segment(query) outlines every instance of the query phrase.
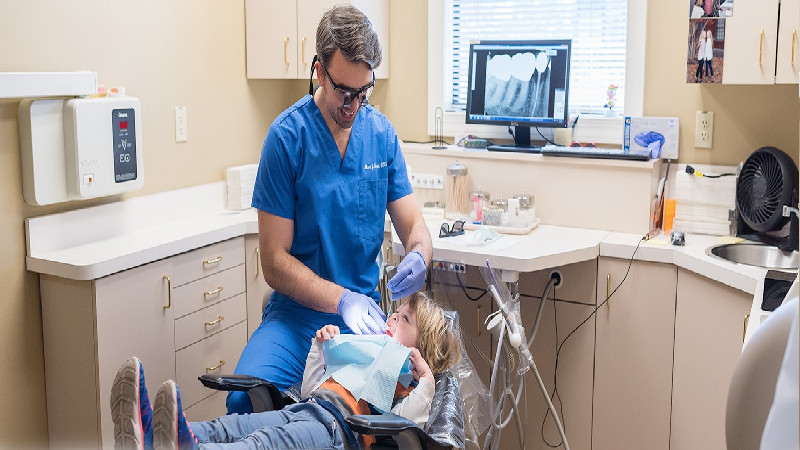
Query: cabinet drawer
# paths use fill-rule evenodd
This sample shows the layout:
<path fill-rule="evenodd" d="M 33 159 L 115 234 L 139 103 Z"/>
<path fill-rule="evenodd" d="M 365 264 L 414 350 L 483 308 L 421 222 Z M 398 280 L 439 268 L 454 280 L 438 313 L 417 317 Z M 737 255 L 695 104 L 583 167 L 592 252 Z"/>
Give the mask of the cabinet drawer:
<path fill-rule="evenodd" d="M 180 286 L 190 282 L 244 263 L 244 237 L 239 237 L 207 246 L 173 257 L 174 275 L 172 281 L 173 286 Z"/>
<path fill-rule="evenodd" d="M 217 391 L 204 387 L 196 377 L 208 373 L 233 373 L 246 342 L 247 334 L 247 322 L 243 322 L 176 352 L 176 380 L 180 388 L 183 408 L 188 408 Z"/>
<path fill-rule="evenodd" d="M 192 422 L 207 421 L 219 418 L 227 413 L 226 400 L 227 396 L 227 392 L 221 391 L 217 391 L 217 392 L 184 410 L 188 421 Z"/>
<path fill-rule="evenodd" d="M 175 335 L 176 349 L 181 349 L 221 331 L 246 319 L 246 295 L 242 293 L 229 299 L 219 302 L 183 317 L 175 321 Z"/>
<path fill-rule="evenodd" d="M 245 291 L 245 268 L 243 264 L 173 289 L 172 299 L 175 310 L 175 317 L 179 318 L 196 311 L 241 293 Z"/>

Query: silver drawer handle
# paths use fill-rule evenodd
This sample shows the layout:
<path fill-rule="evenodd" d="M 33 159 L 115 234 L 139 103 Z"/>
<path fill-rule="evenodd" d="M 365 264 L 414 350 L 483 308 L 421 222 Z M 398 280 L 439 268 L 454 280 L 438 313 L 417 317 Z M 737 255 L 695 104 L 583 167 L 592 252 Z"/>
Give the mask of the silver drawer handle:
<path fill-rule="evenodd" d="M 220 369 L 225 363 L 225 361 L 224 360 L 220 360 L 218 364 L 214 366 L 210 367 L 206 367 L 206 372 L 214 371 Z"/>
<path fill-rule="evenodd" d="M 206 291 L 204 292 L 204 296 L 209 296 L 219 294 L 223 289 L 223 287 L 222 286 L 218 286 L 217 288 L 211 291 Z"/>
<path fill-rule="evenodd" d="M 203 323 L 207 326 L 211 326 L 219 324 L 223 319 L 224 321 L 224 316 L 220 315 L 219 314 L 218 319 L 211 321 L 207 321 Z"/>
<path fill-rule="evenodd" d="M 209 260 L 204 260 L 203 263 L 204 265 L 208 265 L 220 263 L 223 258 L 222 256 L 217 256 L 216 258 Z"/>

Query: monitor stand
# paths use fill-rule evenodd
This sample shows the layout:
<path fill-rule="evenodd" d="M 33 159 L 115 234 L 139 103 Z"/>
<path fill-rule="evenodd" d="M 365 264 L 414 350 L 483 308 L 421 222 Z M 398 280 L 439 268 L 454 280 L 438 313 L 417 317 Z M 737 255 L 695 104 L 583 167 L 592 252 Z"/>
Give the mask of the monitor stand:
<path fill-rule="evenodd" d="M 512 152 L 529 153 L 541 153 L 541 147 L 531 145 L 530 134 L 530 127 L 524 126 L 514 126 L 514 145 L 491 145 L 487 147 L 488 151 Z"/>

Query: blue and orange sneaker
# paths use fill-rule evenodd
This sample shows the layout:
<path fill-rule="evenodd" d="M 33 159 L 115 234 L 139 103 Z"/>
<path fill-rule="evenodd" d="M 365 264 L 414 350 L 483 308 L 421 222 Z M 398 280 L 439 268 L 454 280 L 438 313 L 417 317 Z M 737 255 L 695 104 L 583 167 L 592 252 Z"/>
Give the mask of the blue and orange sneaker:
<path fill-rule="evenodd" d="M 173 450 L 178 449 L 182 450 L 197 449 L 199 445 L 198 441 L 188 424 L 185 414 L 182 409 L 179 390 L 177 384 L 171 380 L 167 380 L 162 384 L 157 392 L 154 404 L 153 441 L 155 450 Z"/>
<path fill-rule="evenodd" d="M 122 364 L 113 382 L 111 394 L 111 405 L 112 419 L 114 423 L 115 449 L 139 449 L 152 448 L 152 423 L 153 411 L 149 400 L 141 361 L 136 357 L 131 357 Z"/>

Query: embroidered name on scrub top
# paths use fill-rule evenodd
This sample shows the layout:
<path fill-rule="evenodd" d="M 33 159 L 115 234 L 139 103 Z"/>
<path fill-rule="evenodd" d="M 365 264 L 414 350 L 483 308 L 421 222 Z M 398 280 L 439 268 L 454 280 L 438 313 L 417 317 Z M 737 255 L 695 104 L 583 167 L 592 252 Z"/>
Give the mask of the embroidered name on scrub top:
<path fill-rule="evenodd" d="M 387 167 L 387 163 L 385 162 L 381 162 L 379 163 L 365 164 L 364 169 L 367 170 L 375 170 Z"/>
<path fill-rule="evenodd" d="M 323 357 L 326 368 L 322 380 L 332 378 L 350 392 L 357 401 L 362 399 L 370 404 L 383 413 L 391 409 L 398 383 L 407 388 L 413 380 L 409 356 L 411 350 L 387 335 L 340 335 L 322 344 Z"/>

